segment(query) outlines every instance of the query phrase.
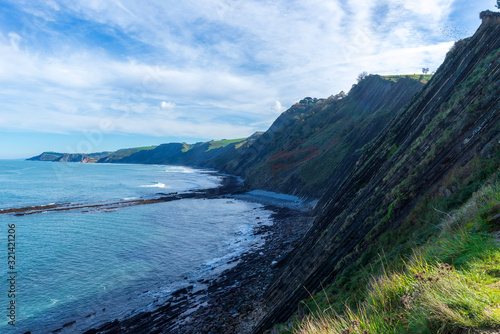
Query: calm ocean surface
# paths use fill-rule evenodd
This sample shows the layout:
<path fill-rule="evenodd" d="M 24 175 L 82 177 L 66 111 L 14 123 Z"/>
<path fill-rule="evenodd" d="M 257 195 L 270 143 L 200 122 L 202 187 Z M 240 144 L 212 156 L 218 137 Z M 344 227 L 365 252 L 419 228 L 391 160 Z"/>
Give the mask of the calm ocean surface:
<path fill-rule="evenodd" d="M 184 199 L 170 202 L 121 208 L 110 212 L 97 211 L 93 212 L 71 211 L 44 213 L 24 216 L 0 215 L 0 252 L 2 280 L 0 286 L 1 333 L 22 333 L 29 330 L 33 333 L 45 333 L 60 328 L 65 323 L 76 320 L 76 324 L 59 333 L 76 333 L 107 321 L 126 316 L 160 303 L 170 293 L 209 273 L 211 269 L 226 262 L 249 247 L 253 238 L 251 231 L 259 216 L 261 221 L 268 222 L 271 213 L 258 204 L 234 199 Z M 219 184 L 220 178 L 211 172 L 175 166 L 60 163 L 0 160 L 0 209 L 56 203 L 98 203 L 128 199 L 157 197 L 158 192 L 167 193 L 214 187 Z M 7 242 L 8 224 L 16 224 L 16 328 L 7 324 L 8 290 Z"/>

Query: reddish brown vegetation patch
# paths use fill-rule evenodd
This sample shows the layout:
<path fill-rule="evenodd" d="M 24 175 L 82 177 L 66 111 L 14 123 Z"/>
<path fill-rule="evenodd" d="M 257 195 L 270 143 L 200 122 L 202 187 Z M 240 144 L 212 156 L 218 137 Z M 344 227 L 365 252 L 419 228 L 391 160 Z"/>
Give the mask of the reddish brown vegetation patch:
<path fill-rule="evenodd" d="M 322 150 L 318 150 L 317 146 L 312 146 L 307 148 L 306 148 L 289 152 L 283 152 L 272 156 L 268 161 L 274 161 L 275 163 L 271 165 L 271 172 L 274 173 L 279 171 L 288 169 L 293 168 L 321 154 Z"/>

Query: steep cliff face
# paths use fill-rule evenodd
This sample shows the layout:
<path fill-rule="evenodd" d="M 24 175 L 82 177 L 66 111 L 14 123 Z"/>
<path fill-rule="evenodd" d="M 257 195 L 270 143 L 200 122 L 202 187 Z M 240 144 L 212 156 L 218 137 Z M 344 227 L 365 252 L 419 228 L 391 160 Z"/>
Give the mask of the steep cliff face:
<path fill-rule="evenodd" d="M 423 195 L 455 169 L 465 166 L 474 166 L 473 161 L 490 160 L 494 162 L 493 171 L 498 169 L 498 154 L 500 148 L 500 25 L 495 20 L 485 20 L 473 37 L 457 43 L 447 56 L 445 61 L 431 80 L 373 141 L 366 145 L 353 162 L 348 156 L 340 162 L 334 173 L 346 175 L 343 181 L 332 184 L 318 205 L 318 215 L 312 228 L 297 248 L 278 264 L 280 273 L 268 293 L 268 314 L 254 330 L 259 333 L 276 323 L 285 321 L 296 309 L 298 301 L 309 296 L 307 291 L 316 291 L 320 286 L 329 283 L 347 267 L 365 255 L 364 261 L 370 262 L 370 254 L 365 254 L 365 250 L 371 245 L 379 243 L 380 236 L 387 231 L 397 232 L 402 221 Z M 458 195 L 466 189 L 456 189 Z"/>
<path fill-rule="evenodd" d="M 343 172 L 332 175 L 332 168 L 340 163 L 346 156 L 351 164 L 355 163 L 359 155 L 359 149 L 379 134 L 402 106 L 424 86 L 421 81 L 402 76 L 391 79 L 372 74 L 352 88 L 348 96 L 338 96 L 320 100 L 307 98 L 294 105 L 280 116 L 266 132 L 244 151 L 221 168 L 228 173 L 244 176 L 249 187 L 276 191 L 304 196 L 320 197 L 334 179 L 336 183 L 344 178 Z"/>

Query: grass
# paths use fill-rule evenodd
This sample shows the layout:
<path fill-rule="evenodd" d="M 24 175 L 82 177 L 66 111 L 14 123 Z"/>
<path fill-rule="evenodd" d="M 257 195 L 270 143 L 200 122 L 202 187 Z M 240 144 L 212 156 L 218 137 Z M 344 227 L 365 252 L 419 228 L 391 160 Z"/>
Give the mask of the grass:
<path fill-rule="evenodd" d="M 65 154 L 54 152 L 43 152 L 43 155 L 47 156 L 45 157 L 58 158 L 64 155 Z"/>
<path fill-rule="evenodd" d="M 381 273 L 371 278 L 365 289 L 365 298 L 354 307 L 345 306 L 343 311 L 339 312 L 334 306 L 321 307 L 316 303 L 316 309 L 300 321 L 296 321 L 290 331 L 297 334 L 334 333 L 453 333 L 468 329 L 500 328 L 500 252 L 499 241 L 496 234 L 500 229 L 498 221 L 490 218 L 500 212 L 500 183 L 496 181 L 481 187 L 468 202 L 450 214 L 445 214 L 445 220 L 432 222 L 441 230 L 436 236 L 423 245 L 413 249 L 413 255 L 406 261 L 399 259 L 400 263 L 396 270 L 388 270 L 389 264 L 386 258 L 381 254 Z M 331 301 L 324 290 L 326 300 Z"/>
<path fill-rule="evenodd" d="M 426 83 L 431 79 L 433 75 L 431 74 L 410 74 L 406 75 L 392 75 L 380 76 L 386 80 L 390 80 L 395 82 L 401 78 L 408 78 L 412 79 Z"/>
<path fill-rule="evenodd" d="M 110 154 L 110 158 L 116 159 L 120 159 L 131 155 L 140 151 L 147 150 L 152 150 L 156 148 L 156 146 L 143 146 L 145 147 L 140 147 L 121 149 L 119 150 Z M 92 154 L 89 155 L 92 156 Z"/>
<path fill-rule="evenodd" d="M 226 146 L 230 144 L 236 143 L 240 143 L 246 140 L 248 138 L 241 138 L 237 139 L 229 139 L 231 140 L 226 139 L 215 141 L 211 141 L 208 150 L 209 151 L 213 149 L 221 148 Z"/>

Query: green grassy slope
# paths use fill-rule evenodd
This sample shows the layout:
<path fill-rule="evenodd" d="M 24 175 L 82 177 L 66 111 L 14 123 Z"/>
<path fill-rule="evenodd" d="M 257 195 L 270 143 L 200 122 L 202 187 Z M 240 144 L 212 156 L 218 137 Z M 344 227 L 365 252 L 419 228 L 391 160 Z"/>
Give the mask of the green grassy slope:
<path fill-rule="evenodd" d="M 414 80 L 417 80 L 423 83 L 427 83 L 432 77 L 434 75 L 430 74 L 409 74 L 405 75 L 387 75 L 381 76 L 384 78 L 390 80 L 396 81 L 400 79 L 401 78 L 410 78 Z"/>
<path fill-rule="evenodd" d="M 457 168 L 441 183 L 437 185 L 423 197 L 397 230 L 391 230 L 381 235 L 378 242 L 371 245 L 360 259 L 351 265 L 333 282 L 316 295 L 301 304 L 308 316 L 304 319 L 295 318 L 292 326 L 279 326 L 279 332 L 310 333 L 339 333 L 350 328 L 353 333 L 367 331 L 371 333 L 453 333 L 465 328 L 500 328 L 500 223 L 500 151 L 496 156 L 490 159 L 474 159 L 464 166 Z"/>
<path fill-rule="evenodd" d="M 215 141 L 211 141 L 208 150 L 216 149 L 217 148 L 221 148 L 226 146 L 230 144 L 236 144 L 244 142 L 247 139 L 245 138 L 241 138 L 237 139 L 229 139 L 231 140 L 225 139 Z"/>

